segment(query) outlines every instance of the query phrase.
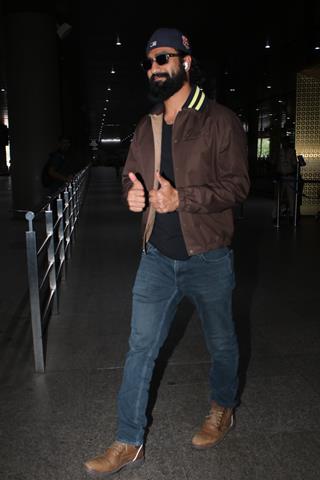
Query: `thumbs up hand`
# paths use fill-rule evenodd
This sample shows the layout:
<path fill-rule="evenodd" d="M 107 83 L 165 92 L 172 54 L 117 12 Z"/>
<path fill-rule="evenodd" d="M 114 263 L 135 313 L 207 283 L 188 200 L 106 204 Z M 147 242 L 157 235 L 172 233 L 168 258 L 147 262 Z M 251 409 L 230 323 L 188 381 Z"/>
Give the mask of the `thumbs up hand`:
<path fill-rule="evenodd" d="M 161 174 L 157 171 L 155 175 L 157 180 L 159 183 L 159 189 L 157 190 L 152 189 L 149 193 L 149 202 L 155 209 L 159 213 L 166 213 L 175 211 L 179 205 L 179 200 L 178 191 L 172 186 L 170 182 L 160 175 Z"/>
<path fill-rule="evenodd" d="M 143 186 L 134 173 L 130 172 L 129 171 L 128 175 L 132 183 L 133 184 L 128 193 L 127 199 L 128 205 L 130 210 L 134 212 L 141 212 L 145 208 L 146 202 L 145 195 L 145 191 Z"/>

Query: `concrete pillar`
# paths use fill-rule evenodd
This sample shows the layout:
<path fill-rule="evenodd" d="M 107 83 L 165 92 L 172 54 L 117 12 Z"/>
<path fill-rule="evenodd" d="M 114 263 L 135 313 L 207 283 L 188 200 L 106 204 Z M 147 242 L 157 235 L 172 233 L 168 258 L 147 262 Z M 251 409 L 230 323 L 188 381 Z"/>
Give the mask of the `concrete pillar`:
<path fill-rule="evenodd" d="M 5 60 L 4 62 L 5 54 L 5 39 L 3 31 L 3 27 L 2 0 L 0 0 L 0 175 L 7 175 L 8 173 L 6 151 L 6 147 L 8 143 L 8 133 L 6 124 L 7 118 L 7 107 L 5 85 L 6 87 L 5 76 Z"/>
<path fill-rule="evenodd" d="M 258 136 L 259 135 L 258 131 L 259 123 L 259 115 L 256 106 L 257 104 L 254 97 L 253 100 L 249 103 L 247 112 L 248 126 L 248 132 L 247 136 L 248 142 L 248 153 L 249 167 L 250 173 L 254 174 L 255 172 L 257 161 Z"/>
<path fill-rule="evenodd" d="M 6 155 L 6 147 L 8 144 L 8 131 L 7 127 L 4 123 L 0 122 L 0 175 L 8 174 L 7 162 Z"/>
<path fill-rule="evenodd" d="M 50 151 L 54 149 L 61 131 L 60 99 L 57 46 L 57 40 L 55 18 L 47 13 L 27 12 L 8 13 L 7 20 L 7 78 L 9 122 L 13 204 L 13 210 L 35 209 L 42 202 L 43 190 L 41 183 L 41 171 Z"/>

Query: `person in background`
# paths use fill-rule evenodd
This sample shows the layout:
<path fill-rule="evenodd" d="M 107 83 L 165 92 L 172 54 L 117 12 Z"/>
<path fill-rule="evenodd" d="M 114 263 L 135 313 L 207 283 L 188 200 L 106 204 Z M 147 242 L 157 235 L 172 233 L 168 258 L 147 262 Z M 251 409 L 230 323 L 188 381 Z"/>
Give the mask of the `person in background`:
<path fill-rule="evenodd" d="M 70 139 L 63 137 L 62 136 L 59 140 L 58 148 L 54 151 L 50 153 L 47 163 L 46 163 L 42 173 L 42 180 L 43 186 L 49 189 L 50 193 L 54 193 L 66 183 L 72 180 L 73 176 L 70 162 L 69 153 L 71 145 Z"/>
<path fill-rule="evenodd" d="M 142 118 L 136 129 L 123 172 L 123 190 L 129 209 L 133 212 L 143 212 L 143 250 L 134 285 L 130 340 L 118 400 L 118 425 L 114 443 L 101 455 L 86 462 L 84 466 L 90 475 L 110 475 L 124 468 L 139 466 L 144 460 L 144 444 L 147 421 L 146 414 L 150 381 L 159 351 L 167 336 L 178 305 L 184 296 L 192 300 L 200 317 L 206 342 L 211 358 L 209 415 L 192 439 L 193 448 L 202 449 L 217 446 L 234 425 L 234 409 L 237 405 L 238 383 L 238 345 L 232 310 L 232 292 L 235 285 L 232 251 L 230 247 L 234 229 L 232 208 L 239 202 L 243 202 L 249 191 L 246 137 L 240 121 L 232 111 L 208 98 L 192 78 L 196 62 L 192 56 L 190 44 L 186 36 L 176 29 L 160 28 L 153 33 L 147 44 L 143 65 L 149 81 L 150 97 L 156 105 L 152 113 Z"/>
<path fill-rule="evenodd" d="M 279 154 L 276 161 L 275 168 L 275 175 L 276 179 L 279 183 L 280 193 L 280 215 L 283 211 L 289 214 L 289 219 L 293 222 L 294 215 L 296 188 L 297 158 L 295 149 L 291 143 L 289 138 L 284 137 L 280 144 Z M 277 197 L 276 195 L 272 215 L 274 224 L 276 223 L 277 209 Z"/>

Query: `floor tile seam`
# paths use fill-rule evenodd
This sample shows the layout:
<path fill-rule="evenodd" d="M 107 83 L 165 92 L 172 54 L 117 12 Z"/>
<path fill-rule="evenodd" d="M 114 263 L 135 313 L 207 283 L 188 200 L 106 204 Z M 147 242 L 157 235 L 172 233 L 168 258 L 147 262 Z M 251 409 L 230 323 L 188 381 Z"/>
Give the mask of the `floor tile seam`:
<path fill-rule="evenodd" d="M 260 363 L 254 364 L 253 361 L 256 357 L 252 357 L 245 371 L 240 373 L 247 375 L 246 376 L 246 378 L 257 377 L 261 377 L 261 378 L 265 377 L 265 376 L 269 378 L 271 376 L 279 377 L 284 376 L 284 377 L 291 376 L 296 376 L 296 373 L 292 374 L 274 374 L 276 375 L 265 374 L 261 375 L 261 373 L 257 374 L 254 374 L 250 372 L 250 368 L 259 368 Z M 277 355 L 276 356 L 272 355 L 270 356 L 266 355 L 262 355 L 259 359 L 260 360 L 265 360 L 281 358 L 281 356 Z M 285 364 L 284 366 L 285 368 L 290 367 L 290 364 Z M 282 360 L 282 361 L 285 360 L 286 356 L 284 354 Z M 267 368 L 269 367 L 264 367 Z"/>
<path fill-rule="evenodd" d="M 319 435 L 319 430 L 314 430 L 314 428 L 306 429 L 307 428 L 287 427 L 272 427 L 266 426 L 268 427 L 263 427 L 264 431 L 264 435 L 269 436 L 277 435 L 281 435 L 306 434 L 306 435 L 315 434 Z M 261 433 L 261 424 L 256 423 L 255 426 L 252 426 L 248 429 L 242 429 L 239 433 L 243 432 L 242 435 L 257 433 Z"/>
<path fill-rule="evenodd" d="M 301 333 L 309 333 L 305 330 L 309 330 L 313 327 L 319 328 L 319 321 L 316 319 L 309 319 L 305 323 L 303 317 L 299 314 L 296 315 L 302 318 L 297 321 L 289 321 L 282 323 L 281 328 L 277 323 L 271 324 L 269 323 L 261 326 L 261 330 L 263 330 L 265 338 L 267 338 L 270 336 L 274 337 L 274 333 L 277 333 L 277 338 L 280 340 L 287 337 L 288 333 L 288 326 L 292 327 L 290 330 L 290 335 L 294 334 L 297 338 L 301 339 Z"/>
<path fill-rule="evenodd" d="M 249 376 L 247 373 L 246 377 L 248 382 L 248 378 L 250 379 L 254 379 L 261 378 L 262 376 L 266 378 L 270 379 L 272 377 L 279 377 L 279 375 L 272 373 L 265 373 L 262 375 L 260 374 L 262 373 L 252 373 L 250 372 Z M 288 374 L 284 377 L 296 377 L 296 375 L 292 373 L 293 374 Z"/>
<path fill-rule="evenodd" d="M 123 370 L 124 366 L 120 364 L 120 366 L 101 367 L 89 368 L 81 368 L 59 369 L 53 369 L 47 368 L 44 374 L 41 375 L 52 374 L 68 374 L 76 372 L 80 372 L 88 374 L 96 372 L 111 371 L 118 371 Z"/>
<path fill-rule="evenodd" d="M 173 366 L 184 366 L 201 365 L 211 365 L 211 362 L 209 361 L 200 361 L 184 362 L 170 361 L 170 359 L 167 363 L 168 365 Z"/>
<path fill-rule="evenodd" d="M 288 379 L 286 378 L 301 379 L 306 380 L 303 374 L 299 372 L 299 373 L 292 374 L 288 374 L 274 375 L 271 377 L 282 379 L 280 378 Z M 266 388 L 265 386 L 262 387 Z M 261 374 L 260 377 L 262 377 Z M 270 378 L 269 375 L 268 378 Z"/>
<path fill-rule="evenodd" d="M 253 352 L 252 354 L 252 351 L 247 353 L 251 353 L 250 358 L 250 362 L 253 360 L 278 359 L 278 358 L 283 361 L 284 360 L 288 357 L 288 354 L 275 352 L 269 352 L 271 353 L 265 352 L 261 353 L 257 352 Z M 248 354 L 243 353 L 240 354 L 240 359 L 245 358 L 243 359 L 248 358 Z M 251 337 L 251 341 L 253 340 Z"/>
<path fill-rule="evenodd" d="M 65 369 L 53 368 L 47 367 L 42 375 L 55 374 L 68 374 L 72 372 L 81 372 L 89 374 L 96 372 L 103 372 L 116 371 L 123 370 L 124 366 L 121 362 L 121 365 L 117 366 L 103 367 L 89 368 L 91 369 L 83 368 L 63 368 Z M 204 385 L 208 384 L 207 379 L 202 381 L 196 382 L 189 382 L 191 383 L 186 382 L 176 383 L 173 385 L 168 385 L 169 387 L 173 387 L 181 385 Z"/>
<path fill-rule="evenodd" d="M 79 372 L 96 372 L 123 370 L 124 367 L 125 366 L 122 365 L 118 366 L 105 367 L 87 368 L 89 369 L 84 368 L 80 368 L 60 369 L 53 369 L 47 368 L 45 374 L 48 373 Z M 173 364 L 168 363 L 168 366 L 178 366 L 176 367 L 182 366 L 203 365 L 210 365 L 210 362 L 191 362 L 186 363 L 182 362 L 181 363 L 177 363 Z M 200 382 L 198 383 L 202 383 L 204 382 Z"/>
<path fill-rule="evenodd" d="M 50 335 L 56 335 L 66 333 L 72 334 L 72 341 L 77 337 L 82 336 L 85 332 L 87 337 L 91 336 L 96 338 L 96 334 L 99 333 L 101 334 L 103 330 L 109 328 L 115 330 L 117 326 L 119 330 L 119 333 L 106 332 L 105 336 L 115 336 L 119 337 L 126 336 L 128 328 L 126 324 L 122 327 L 118 325 L 111 325 L 101 326 L 97 325 L 96 327 L 92 327 L 84 325 L 83 326 L 70 323 L 64 326 L 62 325 L 50 325 Z M 122 328 L 124 331 L 124 333 L 121 333 Z M 76 326 L 77 331 L 74 330 Z"/>

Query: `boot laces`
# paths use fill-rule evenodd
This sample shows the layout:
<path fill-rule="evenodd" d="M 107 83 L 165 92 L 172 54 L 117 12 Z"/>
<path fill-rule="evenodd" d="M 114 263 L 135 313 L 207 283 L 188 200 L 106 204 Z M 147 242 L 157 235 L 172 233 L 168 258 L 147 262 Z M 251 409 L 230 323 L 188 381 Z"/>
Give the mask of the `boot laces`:
<path fill-rule="evenodd" d="M 127 449 L 126 448 L 126 444 L 121 442 L 116 441 L 111 445 L 110 450 L 112 450 L 115 455 L 121 454 L 123 450 Z"/>
<path fill-rule="evenodd" d="M 225 409 L 223 408 L 212 408 L 209 413 L 206 417 L 207 420 L 217 428 L 219 428 L 221 424 L 223 417 Z"/>

